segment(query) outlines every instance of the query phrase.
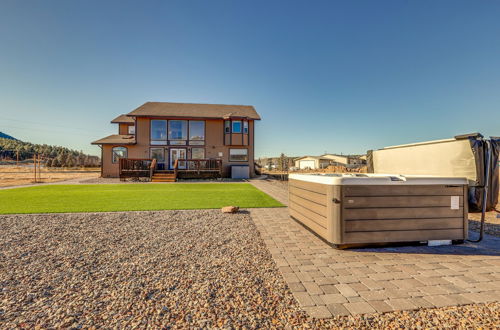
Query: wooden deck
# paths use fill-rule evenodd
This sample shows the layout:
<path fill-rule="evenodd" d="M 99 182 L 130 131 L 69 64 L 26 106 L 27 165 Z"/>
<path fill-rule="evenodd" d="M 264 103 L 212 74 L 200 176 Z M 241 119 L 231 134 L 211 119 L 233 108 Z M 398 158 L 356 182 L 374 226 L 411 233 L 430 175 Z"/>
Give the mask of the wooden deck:
<path fill-rule="evenodd" d="M 150 181 L 155 182 L 176 182 L 178 178 L 187 179 L 210 178 L 222 178 L 222 161 L 219 159 L 195 159 L 177 160 L 175 161 L 173 170 L 158 170 L 156 164 L 157 164 L 155 159 L 141 159 L 121 158 L 119 164 L 119 176 L 122 181 L 128 178 L 149 178 Z"/>

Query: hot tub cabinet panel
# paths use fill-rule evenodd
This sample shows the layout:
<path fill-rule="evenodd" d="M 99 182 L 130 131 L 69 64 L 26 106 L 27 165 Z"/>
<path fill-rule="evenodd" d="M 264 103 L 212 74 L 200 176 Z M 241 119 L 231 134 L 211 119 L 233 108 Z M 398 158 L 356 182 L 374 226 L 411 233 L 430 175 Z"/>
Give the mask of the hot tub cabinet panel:
<path fill-rule="evenodd" d="M 435 178 L 370 175 L 357 176 L 353 175 L 332 176 L 322 175 L 307 175 L 291 174 L 289 182 L 289 208 L 290 216 L 304 225 L 331 244 L 340 245 L 439 240 L 463 240 L 467 238 L 468 229 L 467 216 L 467 180 L 458 178 Z"/>

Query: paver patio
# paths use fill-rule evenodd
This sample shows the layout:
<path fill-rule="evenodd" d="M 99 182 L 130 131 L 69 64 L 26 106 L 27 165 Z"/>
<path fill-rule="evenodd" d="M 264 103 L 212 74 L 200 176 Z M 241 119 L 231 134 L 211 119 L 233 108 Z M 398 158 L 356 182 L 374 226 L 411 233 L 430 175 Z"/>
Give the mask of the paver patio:
<path fill-rule="evenodd" d="M 250 210 L 250 214 L 290 289 L 301 306 L 311 317 L 326 318 L 336 315 L 361 314 L 459 305 L 500 301 L 500 239 L 489 235 L 480 244 L 470 243 L 459 245 L 435 247 L 413 246 L 338 250 L 331 247 L 304 227 L 290 218 L 287 208 L 264 208 Z M 260 180 L 251 180 L 254 185 L 283 203 L 287 202 L 286 184 L 281 188 L 278 184 Z M 476 237 L 477 233 L 471 233 L 471 237 Z"/>

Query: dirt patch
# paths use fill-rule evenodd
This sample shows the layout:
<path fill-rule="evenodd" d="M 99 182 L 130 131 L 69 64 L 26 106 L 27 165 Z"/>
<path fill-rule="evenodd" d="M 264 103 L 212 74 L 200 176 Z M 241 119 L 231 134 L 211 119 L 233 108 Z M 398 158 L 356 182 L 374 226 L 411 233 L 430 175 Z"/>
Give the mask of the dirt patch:
<path fill-rule="evenodd" d="M 37 178 L 38 183 L 46 183 L 64 181 L 74 179 L 85 179 L 98 178 L 100 175 L 100 168 L 84 169 L 64 169 L 60 168 L 54 169 L 42 168 Z M 35 180 L 33 167 L 27 166 L 20 166 L 0 165 L 0 187 L 4 187 L 22 185 L 32 184 Z"/>

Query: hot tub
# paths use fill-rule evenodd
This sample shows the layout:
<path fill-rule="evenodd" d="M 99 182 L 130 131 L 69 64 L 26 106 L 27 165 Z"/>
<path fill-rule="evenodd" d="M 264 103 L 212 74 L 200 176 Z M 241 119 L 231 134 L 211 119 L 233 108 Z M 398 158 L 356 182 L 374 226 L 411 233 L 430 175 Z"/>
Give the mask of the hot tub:
<path fill-rule="evenodd" d="M 329 243 L 339 247 L 345 247 L 377 243 L 406 242 L 438 240 L 448 240 L 463 241 L 468 237 L 468 220 L 467 194 L 467 178 L 457 178 L 371 174 L 289 174 L 289 211 L 291 217 L 305 226 Z"/>

